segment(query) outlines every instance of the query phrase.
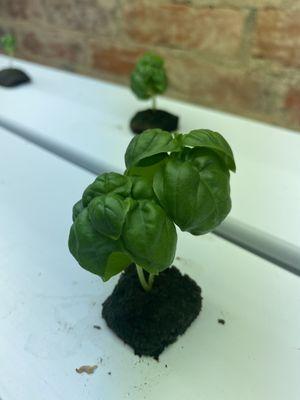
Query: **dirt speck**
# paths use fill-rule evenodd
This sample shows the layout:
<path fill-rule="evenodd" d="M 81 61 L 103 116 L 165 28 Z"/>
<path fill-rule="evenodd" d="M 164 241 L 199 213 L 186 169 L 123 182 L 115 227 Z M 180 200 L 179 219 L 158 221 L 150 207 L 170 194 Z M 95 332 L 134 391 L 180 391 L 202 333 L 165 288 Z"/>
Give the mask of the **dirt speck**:
<path fill-rule="evenodd" d="M 78 368 L 76 368 L 76 372 L 80 374 L 82 373 L 93 374 L 96 369 L 97 369 L 97 365 L 90 366 L 88 365 L 84 365 Z"/>
<path fill-rule="evenodd" d="M 98 330 L 101 330 L 101 326 L 97 325 L 93 325 L 93 329 L 94 328 Z"/>
<path fill-rule="evenodd" d="M 218 323 L 222 325 L 226 325 L 224 324 L 226 323 L 224 319 L 218 319 Z"/>

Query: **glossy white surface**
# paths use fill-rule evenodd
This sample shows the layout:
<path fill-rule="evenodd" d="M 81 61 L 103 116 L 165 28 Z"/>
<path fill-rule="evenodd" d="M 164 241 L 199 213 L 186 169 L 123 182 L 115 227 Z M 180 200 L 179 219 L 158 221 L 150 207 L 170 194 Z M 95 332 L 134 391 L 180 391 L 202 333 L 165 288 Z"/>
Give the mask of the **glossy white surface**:
<path fill-rule="evenodd" d="M 223 113 L 160 97 L 158 106 L 180 115 L 180 129 L 184 132 L 200 127 L 213 129 L 222 133 L 228 140 L 233 148 L 238 169 L 237 174 L 232 177 L 232 188 L 233 208 L 227 223 L 219 230 L 233 234 L 236 222 L 245 225 L 238 237 L 245 244 L 255 242 L 271 256 L 278 252 L 278 256 L 300 268 L 300 135 L 294 132 Z M 123 158 L 124 152 L 132 136 L 128 128 L 128 121 L 135 111 L 147 107 L 147 102 L 137 101 L 128 88 L 25 62 L 17 62 L 17 66 L 24 68 L 33 77 L 33 83 L 12 90 L 0 88 L 0 121 L 13 129 L 68 159 L 95 172 L 106 170 L 124 170 Z M 6 64 L 3 55 L 0 59 L 0 67 Z M 252 236 L 246 233 L 253 228 Z M 258 241 L 252 240 L 253 234 Z"/>
<path fill-rule="evenodd" d="M 269 263 L 213 235 L 198 237 L 180 234 L 176 265 L 189 274 L 202 286 L 204 299 L 203 311 L 186 334 L 164 352 L 159 363 L 147 358 L 139 359 L 108 330 L 100 316 L 101 304 L 113 288 L 116 278 L 104 284 L 96 277 L 77 266 L 67 249 L 68 232 L 71 222 L 71 206 L 80 196 L 85 186 L 93 180 L 94 176 L 0 128 L 0 144 L 3 155 L 0 159 L 1 232 L 0 239 L 1 266 L 0 273 L 1 300 L 0 305 L 0 399 L 5 400 L 54 400 L 59 399 L 86 400 L 119 400 L 123 399 L 142 400 L 267 400 L 298 400 L 300 396 L 299 370 L 300 366 L 300 278 Z M 74 369 L 85 364 L 97 364 L 98 368 L 93 375 L 78 375 Z M 224 318 L 226 322 L 224 326 L 217 323 L 218 318 Z M 94 324 L 102 326 L 101 330 L 93 329 Z"/>

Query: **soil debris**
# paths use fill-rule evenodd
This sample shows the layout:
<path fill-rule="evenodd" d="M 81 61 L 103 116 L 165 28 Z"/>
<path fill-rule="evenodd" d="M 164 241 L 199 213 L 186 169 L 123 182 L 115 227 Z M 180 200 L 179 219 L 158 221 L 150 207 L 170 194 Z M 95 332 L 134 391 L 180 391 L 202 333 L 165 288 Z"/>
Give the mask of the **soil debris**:
<path fill-rule="evenodd" d="M 80 374 L 82 373 L 93 374 L 94 372 L 98 367 L 97 365 L 90 366 L 88 365 L 84 365 L 78 368 L 76 368 L 76 372 Z"/>

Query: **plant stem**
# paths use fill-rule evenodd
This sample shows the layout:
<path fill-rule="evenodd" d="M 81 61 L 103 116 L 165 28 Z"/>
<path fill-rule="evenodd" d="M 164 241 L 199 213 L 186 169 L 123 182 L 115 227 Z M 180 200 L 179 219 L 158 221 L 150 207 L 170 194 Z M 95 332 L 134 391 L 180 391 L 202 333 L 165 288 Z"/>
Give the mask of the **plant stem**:
<path fill-rule="evenodd" d="M 148 285 L 149 283 L 150 289 L 151 291 L 154 281 L 155 275 L 153 274 L 149 274 Z"/>
<path fill-rule="evenodd" d="M 154 280 L 154 274 L 149 274 L 149 278 L 148 283 L 144 275 L 143 268 L 137 265 L 136 266 L 137 274 L 142 287 L 147 292 L 149 292 L 152 288 Z"/>
<path fill-rule="evenodd" d="M 156 109 L 156 97 L 154 96 L 152 96 L 152 110 L 155 111 Z"/>

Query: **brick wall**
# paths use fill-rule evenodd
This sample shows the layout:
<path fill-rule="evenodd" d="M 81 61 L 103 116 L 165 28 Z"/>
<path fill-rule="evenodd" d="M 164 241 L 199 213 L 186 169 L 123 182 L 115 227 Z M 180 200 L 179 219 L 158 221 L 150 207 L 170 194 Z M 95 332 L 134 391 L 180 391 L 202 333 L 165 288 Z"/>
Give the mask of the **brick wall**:
<path fill-rule="evenodd" d="M 300 0 L 143 0 L 0 0 L 0 34 L 9 31 L 16 35 L 18 42 L 17 55 L 22 58 L 126 84 L 128 83 L 128 76 L 138 56 L 146 50 L 153 50 L 165 57 L 170 83 L 168 95 L 180 99 L 300 130 Z"/>

